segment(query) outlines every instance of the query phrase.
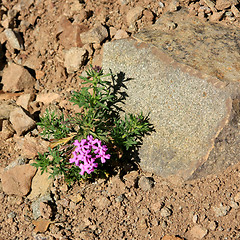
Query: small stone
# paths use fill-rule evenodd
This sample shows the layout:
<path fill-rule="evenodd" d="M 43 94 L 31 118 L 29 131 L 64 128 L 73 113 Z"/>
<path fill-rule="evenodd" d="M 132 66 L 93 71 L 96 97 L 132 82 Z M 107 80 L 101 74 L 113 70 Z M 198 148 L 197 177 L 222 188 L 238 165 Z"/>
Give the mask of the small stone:
<path fill-rule="evenodd" d="M 225 11 L 225 16 L 228 17 L 233 17 L 234 16 L 232 12 L 233 11 L 227 11 L 226 13 Z"/>
<path fill-rule="evenodd" d="M 140 218 L 137 224 L 138 224 L 138 228 L 141 229 L 146 229 L 147 227 L 147 223 L 146 219 L 142 218 Z"/>
<path fill-rule="evenodd" d="M 121 29 L 117 31 L 113 39 L 115 40 L 122 39 L 130 37 L 129 36 L 127 32 Z"/>
<path fill-rule="evenodd" d="M 206 5 L 213 11 L 211 12 L 217 12 L 217 10 L 216 10 L 214 2 L 211 0 L 203 0 Z"/>
<path fill-rule="evenodd" d="M 138 174 L 138 172 L 136 171 L 132 171 L 123 176 L 123 179 L 127 187 L 131 188 L 132 187 L 136 187 L 137 180 Z"/>
<path fill-rule="evenodd" d="M 231 8 L 231 10 L 235 17 L 240 18 L 240 12 L 236 6 L 234 5 L 232 5 Z"/>
<path fill-rule="evenodd" d="M 169 5 L 168 7 L 168 11 L 170 12 L 174 12 L 177 11 L 180 5 L 179 1 L 177 0 L 172 0 Z"/>
<path fill-rule="evenodd" d="M 134 25 L 136 21 L 140 19 L 141 18 L 143 14 L 143 10 L 145 10 L 141 7 L 140 6 L 133 8 L 129 10 L 126 16 L 126 19 L 128 26 Z"/>
<path fill-rule="evenodd" d="M 49 193 L 47 193 L 47 194 L 43 196 L 38 198 L 34 201 L 33 201 L 31 205 L 33 218 L 35 219 L 35 220 L 41 216 L 40 205 L 41 202 L 50 202 L 52 201 L 51 197 Z"/>
<path fill-rule="evenodd" d="M 151 222 L 152 225 L 154 226 L 158 226 L 159 224 L 159 222 L 157 218 L 153 218 Z"/>
<path fill-rule="evenodd" d="M 103 197 L 97 199 L 96 204 L 97 208 L 101 209 L 99 210 L 103 209 L 107 209 L 111 204 L 110 200 L 106 197 L 103 196 Z"/>
<path fill-rule="evenodd" d="M 83 200 L 82 194 L 78 193 L 79 194 L 70 195 L 69 198 L 72 202 L 76 204 Z"/>
<path fill-rule="evenodd" d="M 240 192 L 239 192 L 235 195 L 234 199 L 236 202 L 240 202 Z"/>
<path fill-rule="evenodd" d="M 41 93 L 36 96 L 36 102 L 41 102 L 45 105 L 47 105 L 53 102 L 54 101 L 60 100 L 61 98 L 61 97 L 58 93 L 50 92 L 48 93 Z"/>
<path fill-rule="evenodd" d="M 211 221 L 209 224 L 208 229 L 209 227 L 209 230 L 215 231 L 217 227 L 218 226 L 216 221 Z"/>
<path fill-rule="evenodd" d="M 31 191 L 30 194 L 26 197 L 32 201 L 37 199 L 38 198 L 48 195 L 49 192 L 53 182 L 53 178 L 50 178 L 50 177 L 49 173 L 44 172 L 42 175 L 40 170 L 38 170 L 32 181 Z"/>
<path fill-rule="evenodd" d="M 198 219 L 198 215 L 196 214 L 194 215 L 193 216 L 193 223 L 197 223 Z"/>
<path fill-rule="evenodd" d="M 28 135 L 24 136 L 26 137 L 20 137 L 16 136 L 14 139 L 16 143 L 15 148 L 16 151 L 20 151 L 22 156 L 26 158 L 32 159 L 38 155 L 38 153 L 40 153 L 42 154 L 47 151 L 49 146 L 49 142 L 44 140 L 40 137 L 32 137 Z"/>
<path fill-rule="evenodd" d="M 22 50 L 24 49 L 23 40 L 20 34 L 16 32 L 15 32 L 11 29 L 5 29 L 4 34 L 5 32 L 6 37 L 9 42 L 12 48 L 13 46 L 13 48 L 18 50 Z"/>
<path fill-rule="evenodd" d="M 107 29 L 103 26 L 101 25 L 97 25 L 97 26 L 90 30 L 86 32 L 84 32 L 80 34 L 81 40 L 83 44 L 95 43 L 99 43 L 100 44 L 108 37 L 108 33 Z"/>
<path fill-rule="evenodd" d="M 0 120 L 8 120 L 10 116 L 10 114 L 14 109 L 18 108 L 17 103 L 16 105 L 15 101 L 9 100 L 7 101 L 0 101 Z"/>
<path fill-rule="evenodd" d="M 29 110 L 32 115 L 34 115 L 34 113 L 39 112 L 42 110 L 43 103 L 42 102 L 32 101 L 34 102 L 30 102 L 29 106 Z"/>
<path fill-rule="evenodd" d="M 3 71 L 2 81 L 3 87 L 3 91 L 7 92 L 11 92 L 22 91 L 26 89 L 30 89 L 34 87 L 35 81 L 34 79 L 28 71 L 28 70 L 21 66 L 14 63 L 9 63 L 8 67 Z"/>
<path fill-rule="evenodd" d="M 42 217 L 46 219 L 50 219 L 51 218 L 53 214 L 51 206 L 46 202 L 40 202 L 40 212 Z"/>
<path fill-rule="evenodd" d="M 209 20 L 213 22 L 221 20 L 221 19 L 223 16 L 225 12 L 224 10 L 220 12 L 213 12 L 213 13 L 209 18 Z"/>
<path fill-rule="evenodd" d="M 208 231 L 208 230 L 204 228 L 200 225 L 194 225 L 196 226 L 192 227 L 189 233 L 189 234 L 192 238 L 201 239 L 202 239 L 207 235 Z"/>
<path fill-rule="evenodd" d="M 153 179 L 148 177 L 143 176 L 139 179 L 138 184 L 138 186 L 144 191 L 148 191 L 153 188 L 154 184 L 154 180 Z"/>
<path fill-rule="evenodd" d="M 13 6 L 13 10 L 14 10 L 18 12 L 25 11 L 23 10 L 28 10 L 33 3 L 34 5 L 34 0 L 20 0 L 22 1 L 18 1 L 18 3 Z"/>
<path fill-rule="evenodd" d="M 35 174 L 36 170 L 36 168 L 28 164 L 17 166 L 16 166 L 8 170 L 3 172 L 2 177 L 1 176 L 3 191 L 7 194 L 12 194 L 20 196 L 24 196 L 28 194 L 29 192 L 31 187 L 31 183 L 32 179 Z"/>
<path fill-rule="evenodd" d="M 37 78 L 38 80 L 43 78 L 45 76 L 45 72 L 44 71 L 36 70 L 35 73 L 36 80 Z"/>
<path fill-rule="evenodd" d="M 158 3 L 160 8 L 164 8 L 165 6 L 165 4 L 163 2 L 159 1 Z"/>
<path fill-rule="evenodd" d="M 16 166 L 23 165 L 25 165 L 27 163 L 27 159 L 22 157 L 18 157 L 17 159 L 13 161 L 4 169 L 5 171 L 10 169 Z"/>
<path fill-rule="evenodd" d="M 110 27 L 109 30 L 111 39 L 112 38 L 115 36 L 115 35 L 117 31 L 117 29 L 113 27 Z"/>
<path fill-rule="evenodd" d="M 234 201 L 231 201 L 230 204 L 231 208 L 238 209 L 239 207 L 239 203 Z"/>
<path fill-rule="evenodd" d="M 160 212 L 161 216 L 166 218 L 167 217 L 171 216 L 172 214 L 172 210 L 167 207 L 163 207 Z"/>
<path fill-rule="evenodd" d="M 29 103 L 33 100 L 34 96 L 33 94 L 24 94 L 20 96 L 19 96 L 17 100 L 16 101 L 17 105 L 22 107 L 24 109 L 28 111 Z"/>
<path fill-rule="evenodd" d="M 84 25 L 73 24 L 68 20 L 66 16 L 62 16 L 59 21 L 59 25 L 56 27 L 58 28 L 57 32 L 59 40 L 59 43 L 63 45 L 65 49 L 69 49 L 72 47 L 82 47 L 83 45 L 80 36 L 81 33 L 88 30 L 88 28 Z"/>
<path fill-rule="evenodd" d="M 161 211 L 160 210 L 163 206 L 165 204 L 159 201 L 156 202 L 151 204 L 151 210 L 155 212 Z"/>
<path fill-rule="evenodd" d="M 120 195 L 115 198 L 116 203 L 117 202 L 121 202 L 120 203 L 125 199 L 125 195 L 123 194 Z"/>
<path fill-rule="evenodd" d="M 216 6 L 215 4 L 216 9 L 221 10 L 223 10 L 227 8 L 231 7 L 231 5 L 235 5 L 238 4 L 238 0 L 226 0 L 228 1 L 224 0 L 216 0 Z"/>
<path fill-rule="evenodd" d="M 16 217 L 16 213 L 12 211 L 13 212 L 11 212 L 7 215 L 9 219 L 10 217 L 12 219 Z"/>
<path fill-rule="evenodd" d="M 8 120 L 3 120 L 2 123 L 2 130 L 1 134 L 2 138 L 6 140 L 6 139 L 10 138 L 14 135 L 14 131 L 15 132 L 10 123 Z"/>
<path fill-rule="evenodd" d="M 229 206 L 223 206 L 221 203 L 219 207 L 213 207 L 214 213 L 215 211 L 215 216 L 218 217 L 226 216 L 229 211 L 230 211 L 231 207 Z"/>
<path fill-rule="evenodd" d="M 15 108 L 10 114 L 10 122 L 11 122 L 14 129 L 17 133 L 19 135 L 21 135 L 34 128 L 36 125 L 35 121 L 24 112 L 22 108 Z"/>
<path fill-rule="evenodd" d="M 66 51 L 64 65 L 67 69 L 67 70 L 68 73 L 72 73 L 79 70 L 81 66 L 83 66 L 87 58 L 88 53 L 87 52 L 86 50 L 81 48 L 75 47 L 73 47 Z"/>

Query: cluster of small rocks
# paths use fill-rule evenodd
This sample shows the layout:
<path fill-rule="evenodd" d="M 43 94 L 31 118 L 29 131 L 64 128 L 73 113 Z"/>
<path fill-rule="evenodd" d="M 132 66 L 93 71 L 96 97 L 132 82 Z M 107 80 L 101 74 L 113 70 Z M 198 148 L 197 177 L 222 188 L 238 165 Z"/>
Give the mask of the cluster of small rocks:
<path fill-rule="evenodd" d="M 6 219 L 0 217 L 2 228 L 9 229 L 0 235 L 7 239 L 15 237 L 14 239 L 74 239 L 78 240 L 83 239 L 159 239 L 168 240 L 191 239 L 220 239 L 224 236 L 228 239 L 236 239 L 240 236 L 238 232 L 240 193 L 238 187 L 233 187 L 230 192 L 226 192 L 227 186 L 231 184 L 231 180 L 223 183 L 221 188 L 216 191 L 213 186 L 220 180 L 213 177 L 196 183 L 187 183 L 182 186 L 176 186 L 159 177 L 152 175 L 144 175 L 137 171 L 132 171 L 121 178 L 117 174 L 106 181 L 100 179 L 92 183 L 83 182 L 68 186 L 61 177 L 49 181 L 48 175 L 37 173 L 31 181 L 28 177 L 24 180 L 32 185 L 29 193 L 16 191 L 14 195 L 8 195 L 2 180 L 3 188 L 0 195 L 0 210 L 6 212 Z M 227 174 L 233 175 L 239 172 L 239 166 Z M 26 169 L 26 165 L 17 165 L 9 170 L 22 166 Z M 206 181 L 210 181 L 213 185 L 207 187 Z M 22 180 L 19 179 L 20 189 Z M 20 237 L 24 234 L 24 238 Z"/>
<path fill-rule="evenodd" d="M 89 62 L 101 66 L 102 46 L 105 42 L 128 37 L 143 27 L 154 24 L 166 11 L 172 12 L 177 11 L 182 7 L 187 7 L 191 15 L 197 15 L 204 20 L 215 21 L 224 20 L 228 23 L 236 23 L 238 26 L 240 14 L 238 7 L 238 0 L 225 1 L 219 0 L 215 2 L 211 0 L 189 1 L 180 1 L 176 0 L 166 1 L 148 1 L 140 2 L 130 1 L 104 2 L 89 1 L 87 2 L 74 0 L 68 1 L 30 1 L 21 0 L 13 2 L 3 1 L 1 6 L 0 23 L 0 50 L 2 83 L 4 91 L 22 91 L 25 85 L 29 84 L 29 88 L 33 88 L 38 91 L 42 90 L 48 86 L 54 88 L 62 89 L 66 80 L 72 86 L 76 83 L 76 74 L 79 74 Z M 21 71 L 22 78 L 18 80 L 17 88 L 13 88 L 4 86 L 9 78 Z M 23 77 L 27 80 L 22 81 Z"/>
<path fill-rule="evenodd" d="M 201 0 L 199 1 L 195 1 L 190 3 L 189 6 L 189 10 L 191 15 L 197 16 L 203 20 L 207 21 L 208 20 L 212 22 L 214 22 L 219 21 L 224 19 L 228 21 L 230 23 L 232 23 L 236 21 L 240 18 L 240 12 L 238 8 L 236 7 L 240 4 L 238 0 L 232 0 L 228 1 L 222 0 L 216 0 L 215 2 L 210 0 Z"/>

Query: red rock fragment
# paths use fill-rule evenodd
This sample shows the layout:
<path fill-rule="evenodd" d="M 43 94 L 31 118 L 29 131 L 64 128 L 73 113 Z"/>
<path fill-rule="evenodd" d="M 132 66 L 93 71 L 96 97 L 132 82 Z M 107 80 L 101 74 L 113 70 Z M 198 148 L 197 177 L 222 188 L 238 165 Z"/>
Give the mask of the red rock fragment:
<path fill-rule="evenodd" d="M 26 165 L 22 165 L 16 166 L 6 171 L 4 171 L 1 177 L 3 191 L 7 194 L 12 195 L 24 196 L 28 194 L 30 190 L 31 186 L 31 182 L 34 175 L 35 175 L 36 169 L 36 168 L 28 164 L 24 164 Z"/>

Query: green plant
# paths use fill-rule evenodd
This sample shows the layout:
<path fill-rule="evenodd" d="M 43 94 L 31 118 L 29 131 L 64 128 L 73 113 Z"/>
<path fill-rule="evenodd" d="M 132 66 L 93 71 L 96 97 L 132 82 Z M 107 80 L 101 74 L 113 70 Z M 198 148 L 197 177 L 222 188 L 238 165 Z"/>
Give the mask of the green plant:
<path fill-rule="evenodd" d="M 113 160 L 120 161 L 127 156 L 141 144 L 143 136 L 153 130 L 147 118 L 141 113 L 137 115 L 127 114 L 123 117 L 120 116 L 120 109 L 116 104 L 123 99 L 117 96 L 117 91 L 118 87 L 112 85 L 110 81 L 104 79 L 107 75 L 103 75 L 102 69 L 98 67 L 91 67 L 87 72 L 87 77 L 79 77 L 85 81 L 81 84 L 86 85 L 78 92 L 73 92 L 70 101 L 84 110 L 82 113 L 77 113 L 72 116 L 65 118 L 63 114 L 58 118 L 54 112 L 47 111 L 38 124 L 42 129 L 41 135 L 50 141 L 49 151 L 44 154 L 40 154 L 33 165 L 41 169 L 42 172 L 47 171 L 54 177 L 59 174 L 63 174 L 67 182 L 107 175 L 107 168 Z"/>

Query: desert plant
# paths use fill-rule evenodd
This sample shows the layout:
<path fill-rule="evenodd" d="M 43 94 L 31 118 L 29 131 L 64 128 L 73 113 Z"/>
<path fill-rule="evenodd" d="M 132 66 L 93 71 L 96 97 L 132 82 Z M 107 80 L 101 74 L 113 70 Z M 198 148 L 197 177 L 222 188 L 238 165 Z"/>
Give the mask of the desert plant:
<path fill-rule="evenodd" d="M 38 124 L 42 129 L 41 135 L 50 141 L 49 151 L 43 155 L 39 154 L 37 160 L 32 165 L 40 168 L 42 172 L 49 171 L 52 177 L 61 174 L 65 175 L 65 180 L 69 182 L 101 176 L 107 176 L 107 167 L 113 159 L 116 161 L 121 161 L 130 152 L 141 144 L 143 136 L 153 130 L 147 118 L 141 113 L 137 115 L 131 114 L 127 114 L 123 117 L 120 116 L 120 108 L 116 105 L 119 100 L 116 90 L 116 86 L 113 86 L 109 80 L 104 80 L 109 75 L 103 75 L 103 70 L 99 67 L 91 67 L 87 72 L 87 77 L 80 77 L 83 81 L 83 86 L 79 92 L 73 92 L 70 99 L 72 103 L 79 106 L 84 111 L 75 114 L 66 118 L 63 114 L 58 118 L 54 112 L 47 111 Z"/>

